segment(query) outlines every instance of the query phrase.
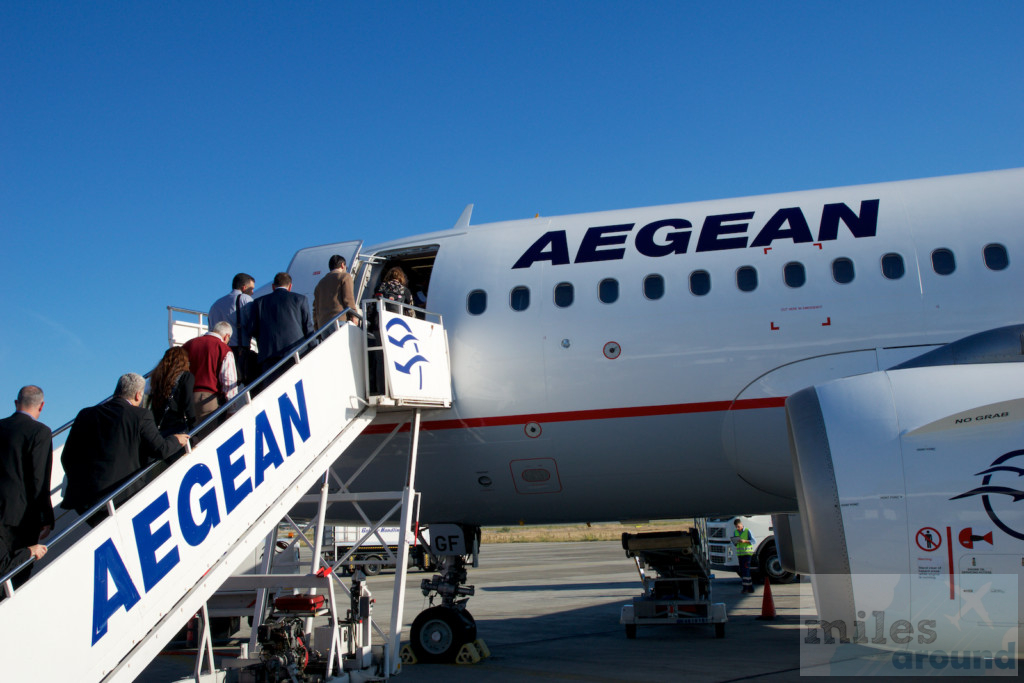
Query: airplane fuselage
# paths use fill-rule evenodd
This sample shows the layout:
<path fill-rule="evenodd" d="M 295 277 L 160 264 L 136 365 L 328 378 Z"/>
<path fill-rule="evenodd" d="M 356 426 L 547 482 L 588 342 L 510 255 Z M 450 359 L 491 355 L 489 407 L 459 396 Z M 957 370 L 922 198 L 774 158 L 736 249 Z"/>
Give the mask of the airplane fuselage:
<path fill-rule="evenodd" d="M 971 333 L 1020 321 L 1018 295 L 1023 281 L 1016 260 L 1023 248 L 1024 169 L 929 179 L 497 223 L 429 234 L 364 249 L 361 254 L 400 259 L 404 252 L 433 248 L 427 307 L 443 315 L 449 339 L 454 398 L 452 409 L 424 415 L 417 486 L 423 493 L 422 520 L 494 524 L 617 520 L 796 510 L 783 404 L 786 396 L 813 383 L 887 367 Z M 396 443 L 360 486 L 386 485 L 406 447 Z M 396 417 L 382 415 L 355 447 L 374 448 Z"/>

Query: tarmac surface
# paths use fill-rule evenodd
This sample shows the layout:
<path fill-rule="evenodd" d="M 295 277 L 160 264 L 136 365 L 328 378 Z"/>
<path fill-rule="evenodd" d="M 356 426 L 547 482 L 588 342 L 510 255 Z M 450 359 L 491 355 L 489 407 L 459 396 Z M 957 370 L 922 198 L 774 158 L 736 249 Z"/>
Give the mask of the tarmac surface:
<path fill-rule="evenodd" d="M 800 583 L 772 586 L 776 620 L 760 621 L 763 587 L 758 586 L 755 595 L 742 595 L 736 575 L 719 573 L 712 585 L 714 602 L 726 602 L 729 618 L 723 639 L 715 639 L 712 625 L 675 625 L 639 626 L 636 640 L 626 639 L 624 627 L 618 623 L 621 607 L 642 591 L 634 562 L 626 557 L 618 542 L 499 544 L 482 547 L 479 568 L 469 571 L 469 583 L 477 588 L 468 605 L 478 625 L 478 637 L 485 641 L 492 655 L 476 664 L 406 664 L 395 680 L 405 683 L 484 683 L 507 681 L 677 682 L 790 681 L 800 676 Z M 160 654 L 137 680 L 147 683 L 167 683 L 192 675 L 195 656 Z M 407 641 L 410 624 L 419 612 L 429 606 L 418 588 L 421 580 L 431 575 L 413 570 L 408 574 L 403 637 Z M 375 598 L 374 616 L 387 628 L 394 578 L 391 573 L 369 579 Z M 235 636 L 248 638 L 248 627 Z M 218 651 L 238 650 L 218 645 Z"/>
<path fill-rule="evenodd" d="M 508 544 L 491 547 L 494 558 L 481 553 L 481 569 L 469 573 L 478 593 L 468 604 L 478 623 L 478 636 L 486 642 L 493 656 L 475 665 L 414 665 L 404 667 L 399 679 L 413 683 L 424 681 L 479 682 L 527 680 L 536 681 L 629 681 L 670 682 L 687 681 L 789 680 L 800 674 L 797 635 L 798 588 L 794 585 L 774 589 L 777 618 L 774 622 L 757 621 L 761 608 L 760 590 L 754 596 L 741 595 L 739 579 L 730 574 L 713 581 L 713 600 L 727 602 L 730 622 L 725 626 L 725 639 L 715 639 L 712 625 L 679 625 L 639 626 L 636 640 L 628 640 L 619 619 L 621 607 L 642 591 L 634 562 L 626 557 L 619 542 L 572 543 Z M 418 593 L 407 600 L 407 609 L 412 608 Z"/>

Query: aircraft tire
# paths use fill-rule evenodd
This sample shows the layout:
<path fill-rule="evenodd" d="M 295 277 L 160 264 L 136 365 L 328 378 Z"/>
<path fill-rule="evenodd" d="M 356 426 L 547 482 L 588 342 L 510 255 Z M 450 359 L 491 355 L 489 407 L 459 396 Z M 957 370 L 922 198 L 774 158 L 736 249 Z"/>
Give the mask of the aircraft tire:
<path fill-rule="evenodd" d="M 475 621 L 475 619 L 468 610 L 463 609 L 460 613 L 464 621 L 466 621 L 468 625 L 466 642 L 472 642 L 476 640 L 477 636 L 477 627 Z"/>
<path fill-rule="evenodd" d="M 791 583 L 798 578 L 796 574 L 786 571 L 782 566 L 778 554 L 775 542 L 771 540 L 762 550 L 758 557 L 758 564 L 761 580 L 766 576 L 769 578 L 772 584 L 786 584 Z"/>
<path fill-rule="evenodd" d="M 418 660 L 427 663 L 450 663 L 454 661 L 462 645 L 475 640 L 476 632 L 475 622 L 470 615 L 455 609 L 443 606 L 435 606 L 420 613 L 413 622 L 410 634 L 410 645 Z"/>

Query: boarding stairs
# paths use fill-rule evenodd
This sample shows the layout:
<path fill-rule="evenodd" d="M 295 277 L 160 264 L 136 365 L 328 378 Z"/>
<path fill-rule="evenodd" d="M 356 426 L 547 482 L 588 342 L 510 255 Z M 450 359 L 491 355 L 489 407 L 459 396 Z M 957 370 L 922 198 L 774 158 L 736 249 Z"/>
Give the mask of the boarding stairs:
<path fill-rule="evenodd" d="M 329 569 L 322 569 L 320 548 L 332 465 L 380 412 L 413 405 L 410 454 L 404 489 L 390 492 L 349 493 L 346 482 L 331 500 L 395 500 L 389 515 L 398 514 L 406 534 L 412 525 L 416 450 L 420 407 L 451 407 L 451 392 L 446 340 L 440 318 L 395 320 L 384 310 L 379 314 L 382 331 L 396 325 L 409 333 L 391 337 L 382 352 L 389 369 L 383 396 L 368 396 L 366 328 L 344 323 L 344 312 L 194 430 L 186 452 L 122 504 L 116 492 L 48 541 L 50 552 L 28 582 L 14 590 L 10 578 L 20 566 L 2 578 L 4 599 L 0 603 L 0 640 L 9 654 L 3 678 L 9 680 L 132 681 L 195 614 L 208 615 L 204 604 L 227 581 L 259 590 L 264 603 L 269 588 L 285 586 L 336 597 Z M 270 578 L 230 576 L 262 543 L 268 563 L 280 521 L 296 526 L 288 514 L 303 498 L 320 502 L 310 574 Z M 438 361 L 426 366 L 440 390 L 438 397 L 406 402 L 389 394 L 403 379 L 392 380 L 391 368 L 423 364 L 402 362 L 410 337 L 420 355 Z M 405 548 L 400 559 L 384 677 L 397 671 L 404 592 Z M 337 606 L 332 606 L 331 669 L 344 677 L 337 633 Z M 94 529 L 81 522 L 102 508 L 109 514 Z M 206 628 L 202 637 L 212 667 L 212 646 Z M 152 465 L 139 476 L 154 476 Z"/>

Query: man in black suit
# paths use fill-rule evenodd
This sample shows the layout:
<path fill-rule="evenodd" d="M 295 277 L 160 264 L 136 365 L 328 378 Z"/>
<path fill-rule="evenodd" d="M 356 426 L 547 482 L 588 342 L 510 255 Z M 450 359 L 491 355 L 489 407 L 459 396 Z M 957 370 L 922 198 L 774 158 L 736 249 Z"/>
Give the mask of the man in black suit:
<path fill-rule="evenodd" d="M 151 460 L 166 459 L 178 452 L 188 441 L 188 434 L 176 434 L 163 438 L 157 429 L 152 412 L 140 407 L 145 385 L 145 379 L 136 373 L 128 373 L 120 377 L 113 397 L 109 401 L 81 410 L 75 420 L 60 457 L 67 479 L 67 485 L 61 507 L 83 513 L 121 486 Z M 106 515 L 95 515 L 89 524 L 96 526 Z M 144 484 L 140 482 L 127 492 L 129 496 L 141 489 Z"/>
<path fill-rule="evenodd" d="M 7 546 L 0 549 L 0 566 L 6 560 L 15 560 L 15 549 L 25 549 L 36 545 L 49 534 L 53 527 L 54 517 L 50 497 L 50 484 L 52 461 L 52 438 L 50 429 L 38 420 L 44 405 L 43 391 L 37 386 L 29 385 L 21 388 L 15 401 L 16 413 L 0 421 L 0 527 L 0 545 Z M 31 565 L 14 577 L 14 585 L 19 585 L 28 579 L 32 570 Z M 21 553 L 18 564 L 29 556 Z"/>
<path fill-rule="evenodd" d="M 273 292 L 254 300 L 248 310 L 248 326 L 250 335 L 257 339 L 259 349 L 258 356 L 261 374 L 267 370 L 295 349 L 303 340 L 314 332 L 307 296 L 291 292 L 292 281 L 287 272 L 278 272 L 273 280 Z"/>

